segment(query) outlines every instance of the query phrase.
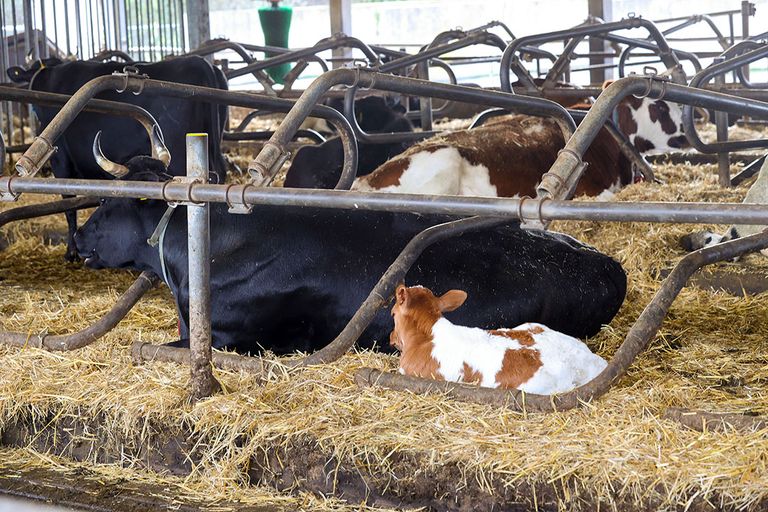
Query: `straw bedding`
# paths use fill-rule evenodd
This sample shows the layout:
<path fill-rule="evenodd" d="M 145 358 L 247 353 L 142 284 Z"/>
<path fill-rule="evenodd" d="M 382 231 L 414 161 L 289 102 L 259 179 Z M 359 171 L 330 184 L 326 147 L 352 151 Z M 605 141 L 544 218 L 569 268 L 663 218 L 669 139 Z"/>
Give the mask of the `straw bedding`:
<path fill-rule="evenodd" d="M 552 414 L 520 414 L 478 405 L 458 403 L 438 395 L 416 396 L 377 389 L 359 389 L 353 383 L 354 370 L 365 365 L 394 372 L 397 358 L 369 352 L 350 353 L 335 364 L 269 375 L 266 383 L 244 373 L 216 371 L 225 392 L 193 406 L 186 403 L 187 368 L 168 363 L 131 364 L 129 344 L 138 339 L 159 343 L 175 338 L 175 310 L 166 288 L 150 292 L 116 329 L 90 347 L 67 354 L 0 347 L 0 433 L 24 424 L 35 430 L 70 424 L 76 417 L 90 425 L 58 445 L 58 451 L 93 463 L 108 461 L 112 465 L 91 467 L 89 471 L 168 483 L 175 494 L 218 502 L 273 500 L 293 506 L 333 510 L 343 507 L 338 501 L 314 501 L 302 489 L 347 496 L 355 502 L 367 492 L 383 506 L 401 503 L 458 509 L 523 508 L 583 510 L 606 509 L 761 509 L 768 506 L 768 436 L 765 432 L 697 433 L 660 417 L 667 406 L 726 412 L 768 413 L 768 301 L 764 296 L 738 297 L 695 288 L 684 289 L 651 346 L 606 396 L 575 411 Z M 105 312 L 133 277 L 122 271 L 90 271 L 63 261 L 64 246 L 43 243 L 41 232 L 63 228 L 63 217 L 17 223 L 2 230 L 10 243 L 0 259 L 0 328 L 14 331 L 63 333 L 83 327 Z M 628 298 L 616 319 L 587 344 L 609 359 L 636 318 L 660 285 L 659 271 L 672 265 L 684 254 L 677 244 L 679 236 L 702 226 L 626 223 L 559 222 L 551 228 L 569 233 L 619 259 L 629 273 Z M 727 191 L 718 188 L 714 166 L 661 166 L 656 172 L 666 185 L 638 184 L 619 192 L 618 200 L 709 201 L 740 201 L 747 186 Z M 183 478 L 145 470 L 146 458 L 140 449 L 161 434 L 186 436 L 194 441 Z M 768 264 L 760 255 L 750 255 L 742 263 L 720 264 L 727 272 L 766 271 Z M 27 451 L 13 456 L 71 467 L 66 463 Z M 295 493 L 291 496 L 251 487 L 259 483 Z M 365 479 L 369 488 L 352 492 L 354 478 Z"/>

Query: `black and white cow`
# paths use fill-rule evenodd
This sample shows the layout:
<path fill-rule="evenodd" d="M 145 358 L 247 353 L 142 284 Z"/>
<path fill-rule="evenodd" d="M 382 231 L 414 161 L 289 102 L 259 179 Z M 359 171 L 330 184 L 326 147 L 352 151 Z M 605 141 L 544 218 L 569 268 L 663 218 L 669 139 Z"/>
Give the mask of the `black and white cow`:
<path fill-rule="evenodd" d="M 102 130 L 110 135 L 101 141 L 106 152 L 121 161 L 146 153 L 148 135 L 142 126 L 132 119 L 125 117 L 81 112 L 54 144 L 59 148 L 50 161 L 54 176 L 62 178 L 106 179 L 113 177 L 101 169 L 94 159 L 91 148 L 95 135 Z M 226 171 L 226 164 L 221 151 L 221 140 L 227 117 L 227 108 L 202 102 L 156 95 L 147 92 L 137 95 L 111 91 L 100 94 L 97 98 L 135 104 L 149 111 L 157 121 L 170 154 L 185 155 L 185 135 L 189 132 L 209 133 L 209 161 L 213 181 L 223 181 Z M 36 63 L 27 70 L 16 67 L 8 69 L 8 75 L 12 80 L 29 83 L 29 89 L 71 95 L 92 79 L 124 70 L 125 63 L 110 62 L 74 61 L 63 62 L 58 59 L 47 59 Z M 228 88 L 225 76 L 201 57 L 191 56 L 150 64 L 132 64 L 141 73 L 155 79 L 223 89 Z M 35 105 L 34 110 L 43 130 L 52 120 L 60 108 Z M 72 238 L 76 228 L 76 212 L 69 212 L 67 216 L 70 234 L 66 259 L 76 259 Z M 171 175 L 185 175 L 185 161 L 178 158 L 167 167 Z"/>
<path fill-rule="evenodd" d="M 280 353 L 315 350 L 327 344 L 341 331 L 385 270 L 412 237 L 429 226 L 448 220 L 444 217 L 312 208 L 256 206 L 250 215 L 229 215 L 225 205 L 212 205 L 211 264 L 212 328 L 214 346 L 249 352 L 265 347 Z M 505 226 L 468 234 L 434 244 L 423 252 L 405 278 L 438 290 L 457 288 L 467 290 L 473 300 L 453 317 L 456 321 L 483 327 L 539 322 L 576 337 L 592 336 L 611 320 L 624 300 L 627 276 L 618 262 L 567 236 L 546 232 L 524 231 L 513 222 Z M 172 216 L 164 237 L 164 273 L 158 251 L 145 243 L 167 208 L 162 200 L 106 199 L 75 235 L 76 248 L 89 267 L 130 268 L 165 274 L 180 313 L 182 341 L 188 337 L 188 276 L 185 214 L 178 212 Z M 135 157 L 125 164 L 129 170 L 126 179 L 150 181 L 165 180 L 165 165 L 150 157 Z M 363 346 L 386 341 L 392 322 L 383 309 L 360 339 Z"/>
<path fill-rule="evenodd" d="M 284 186 L 299 188 L 333 188 L 340 178 L 343 165 L 343 152 L 340 137 L 333 137 L 321 144 L 301 147 L 296 153 L 287 172 Z M 363 131 L 371 133 L 412 132 L 414 127 L 405 116 L 402 108 L 390 105 L 384 97 L 368 96 L 355 101 L 355 115 L 358 123 Z M 378 143 L 358 142 L 358 175 L 368 174 L 388 160 L 400 154 L 413 144 L 413 140 L 390 143 Z M 338 101 L 330 104 L 335 108 L 342 109 L 342 105 Z"/>

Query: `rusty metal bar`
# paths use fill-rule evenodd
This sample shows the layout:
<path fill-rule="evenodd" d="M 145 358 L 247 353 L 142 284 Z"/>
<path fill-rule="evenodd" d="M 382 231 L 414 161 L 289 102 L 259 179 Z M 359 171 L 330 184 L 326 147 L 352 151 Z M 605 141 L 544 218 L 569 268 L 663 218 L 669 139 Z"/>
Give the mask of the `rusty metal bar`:
<path fill-rule="evenodd" d="M 327 90 L 336 85 L 348 85 L 396 92 L 412 96 L 425 96 L 480 104 L 504 108 L 533 115 L 550 116 L 557 122 L 563 132 L 565 140 L 569 138 L 575 126 L 573 119 L 560 104 L 539 98 L 524 98 L 506 93 L 448 84 L 441 84 L 358 69 L 335 69 L 320 76 L 308 87 L 297 101 L 295 106 L 286 116 L 265 147 L 248 166 L 254 184 L 263 185 L 270 183 L 279 166 L 280 159 L 285 157 L 284 147 L 291 139 L 309 113 Z"/>
<path fill-rule="evenodd" d="M 510 71 L 514 71 L 519 81 L 532 93 L 536 93 L 538 89 L 532 78 L 516 54 L 522 46 L 586 36 L 596 37 L 613 31 L 634 28 L 645 28 L 656 42 L 659 49 L 659 56 L 664 64 L 671 70 L 673 80 L 677 83 L 686 84 L 686 79 L 676 55 L 654 23 L 642 18 L 629 18 L 618 22 L 604 23 L 594 23 L 570 29 L 518 38 L 510 43 L 504 51 L 501 62 L 500 78 L 502 90 L 511 91 Z"/>
<path fill-rule="evenodd" d="M 640 353 L 645 350 L 659 329 L 669 308 L 689 279 L 697 270 L 704 266 L 768 247 L 768 232 L 763 232 L 690 253 L 680 260 L 633 325 L 623 342 L 605 369 L 591 381 L 570 392 L 558 395 L 540 395 L 525 393 L 518 390 L 503 390 L 449 382 L 442 382 L 383 372 L 370 368 L 363 368 L 356 371 L 355 380 L 359 386 L 377 386 L 419 394 L 438 392 L 458 400 L 507 407 L 513 410 L 551 412 L 568 410 L 590 402 L 603 395 L 622 377 Z"/>
<path fill-rule="evenodd" d="M 257 205 L 300 206 L 368 211 L 386 211 L 459 216 L 483 215 L 525 220 L 588 220 L 592 221 L 739 224 L 768 224 L 768 208 L 762 205 L 737 203 L 611 202 L 580 202 L 565 200 L 519 198 L 493 198 L 462 196 L 448 196 L 361 192 L 341 190 L 303 189 L 275 187 L 256 187 L 250 184 L 224 185 L 193 183 L 71 179 L 45 178 L 28 178 L 16 176 L 2 176 L 0 180 L 0 197 L 10 199 L 23 193 L 62 194 L 112 198 L 117 197 L 147 198 L 175 202 L 213 202 L 246 207 Z"/>
<path fill-rule="evenodd" d="M 193 402 L 207 397 L 221 389 L 220 385 L 215 379 L 212 372 L 211 354 L 210 251 L 210 203 L 196 204 L 188 203 L 186 207 L 187 211 L 188 233 L 187 239 L 188 249 L 189 339 L 191 376 L 190 393 Z M 186 141 L 187 182 L 207 182 L 209 174 L 208 155 L 208 135 L 204 133 L 187 133 Z"/>
<path fill-rule="evenodd" d="M 141 273 L 136 280 L 117 301 L 110 311 L 95 323 L 80 331 L 69 335 L 52 335 L 44 332 L 39 334 L 7 332 L 0 332 L 0 343 L 20 347 L 34 347 L 54 351 L 68 351 L 81 348 L 92 343 L 111 330 L 122 320 L 144 294 L 159 282 L 159 278 L 150 272 L 146 271 Z"/>
<path fill-rule="evenodd" d="M 246 107 L 270 109 L 276 112 L 289 112 L 294 107 L 295 101 L 247 93 L 147 79 L 136 75 L 115 74 L 94 78 L 78 90 L 39 136 L 35 138 L 30 147 L 16 163 L 16 170 L 22 175 L 35 175 L 55 150 L 53 144 L 75 117 L 94 96 L 103 91 L 112 89 L 126 91 L 137 94 L 150 91 L 156 94 Z M 336 128 L 341 139 L 344 153 L 344 162 L 342 174 L 336 186 L 337 189 L 349 189 L 356 175 L 357 165 L 357 145 L 351 128 L 345 117 L 335 109 L 321 105 L 311 105 L 309 115 L 326 119 Z M 277 163 L 279 158 L 288 158 L 284 148 L 270 147 L 271 154 L 276 155 L 273 164 Z"/>
<path fill-rule="evenodd" d="M 91 197 L 75 197 L 39 204 L 23 206 L 10 209 L 0 212 L 0 227 L 12 222 L 20 220 L 45 216 L 70 211 L 95 207 L 99 205 L 99 199 Z"/>
<path fill-rule="evenodd" d="M 157 123 L 151 113 L 139 106 L 133 104 L 97 99 L 90 99 L 83 110 L 91 112 L 131 117 L 141 124 L 149 134 Z M 71 96 L 62 94 L 9 87 L 0 85 L 0 99 L 6 100 L 12 100 L 16 102 L 56 107 L 64 105 L 70 100 Z"/>

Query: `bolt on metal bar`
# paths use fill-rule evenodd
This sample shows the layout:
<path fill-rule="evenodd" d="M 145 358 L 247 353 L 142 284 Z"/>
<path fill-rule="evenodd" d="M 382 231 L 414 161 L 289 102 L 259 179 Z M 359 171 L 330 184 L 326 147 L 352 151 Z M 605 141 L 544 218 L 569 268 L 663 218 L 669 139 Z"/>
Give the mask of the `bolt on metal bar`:
<path fill-rule="evenodd" d="M 512 410 L 550 412 L 569 410 L 590 402 L 605 394 L 623 376 L 639 354 L 645 350 L 659 329 L 670 307 L 691 276 L 701 267 L 768 247 L 768 232 L 763 232 L 690 253 L 680 260 L 628 332 L 627 336 L 605 369 L 591 381 L 570 392 L 557 395 L 537 395 L 514 390 L 502 390 L 419 378 L 382 372 L 371 368 L 362 368 L 356 372 L 355 381 L 360 386 L 379 386 L 421 394 L 431 392 L 445 393 L 450 397 L 459 400 L 506 407 Z"/>
<path fill-rule="evenodd" d="M 189 337 L 191 377 L 190 394 L 193 401 L 200 400 L 220 390 L 220 385 L 213 376 L 211 360 L 211 308 L 210 285 L 210 205 L 206 203 L 200 204 L 188 204 L 187 209 L 188 235 L 187 240 L 188 250 Z M 195 133 L 186 135 L 187 179 L 189 183 L 193 181 L 206 182 L 209 176 L 208 155 L 208 135 L 203 133 Z"/>

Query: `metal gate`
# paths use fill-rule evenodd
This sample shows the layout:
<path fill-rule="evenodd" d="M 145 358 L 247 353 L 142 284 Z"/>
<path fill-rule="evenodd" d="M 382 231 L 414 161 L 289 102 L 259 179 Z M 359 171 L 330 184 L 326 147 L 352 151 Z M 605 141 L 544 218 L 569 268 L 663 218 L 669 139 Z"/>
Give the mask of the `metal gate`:
<path fill-rule="evenodd" d="M 103 52 L 117 50 L 138 61 L 159 61 L 168 55 L 184 53 L 188 48 L 187 22 L 185 18 L 188 0 L 0 0 L 0 70 L 3 82 L 7 82 L 6 69 L 12 66 L 24 66 L 28 63 L 51 57 L 82 59 L 99 59 Z M 19 151 L 28 141 L 32 118 L 27 107 L 9 102 L 0 102 L 1 128 L 10 152 Z"/>

